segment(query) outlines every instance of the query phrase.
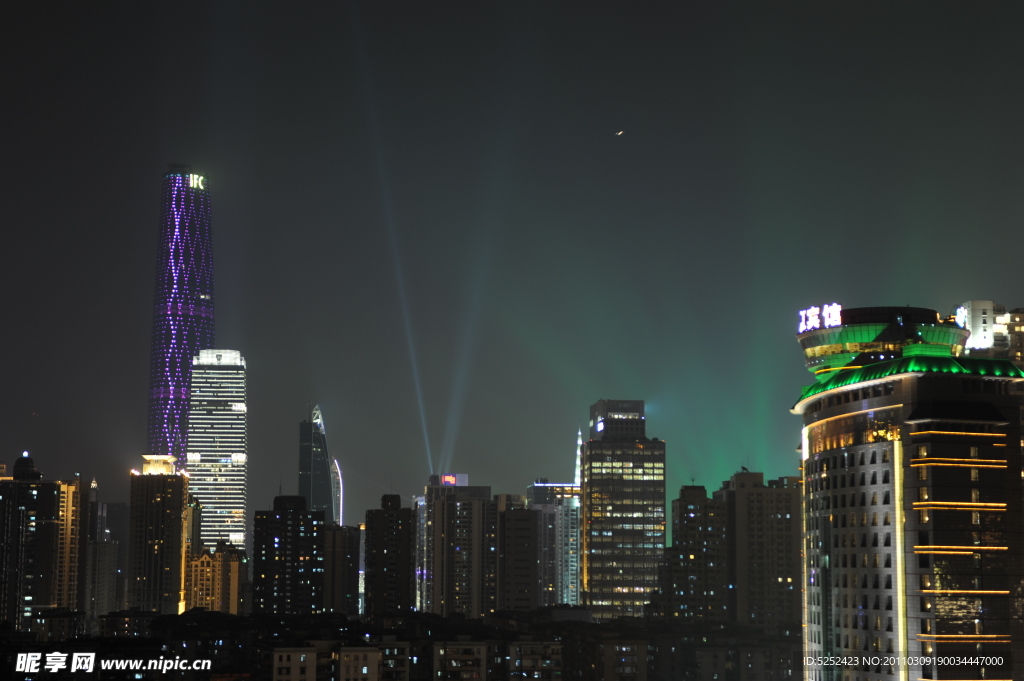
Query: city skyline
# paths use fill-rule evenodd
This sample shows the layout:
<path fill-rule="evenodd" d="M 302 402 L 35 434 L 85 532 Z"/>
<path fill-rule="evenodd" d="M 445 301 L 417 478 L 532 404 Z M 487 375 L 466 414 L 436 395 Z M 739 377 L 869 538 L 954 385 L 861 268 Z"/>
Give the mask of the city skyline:
<path fill-rule="evenodd" d="M 294 427 L 314 401 L 332 426 L 332 454 L 345 467 L 347 517 L 376 506 L 382 493 L 415 494 L 430 472 L 462 471 L 502 492 L 522 493 L 536 477 L 572 481 L 574 463 L 566 454 L 589 403 L 601 397 L 641 398 L 667 447 L 668 490 L 691 479 L 712 488 L 742 465 L 774 478 L 795 474 L 798 419 L 785 411 L 808 378 L 790 358 L 797 310 L 824 303 L 922 305 L 945 312 L 969 299 L 1021 306 L 1016 269 L 998 254 L 1021 250 L 1021 93 L 1001 85 L 1016 79 L 1015 12 L 992 5 L 969 31 L 960 12 L 938 7 L 925 18 L 911 8 L 885 8 L 883 19 L 838 8 L 786 9 L 651 8 L 649 12 L 481 7 L 467 11 L 346 7 L 333 14 L 271 17 L 257 9 L 213 12 L 205 23 L 135 7 L 136 31 L 114 32 L 116 10 L 68 8 L 67 23 L 32 20 L 11 43 L 15 127 L 4 189 L 16 233 L 1 268 L 13 291 L 9 392 L 0 413 L 0 447 L 8 464 L 26 448 L 49 479 L 98 478 L 102 501 L 128 500 L 125 472 L 146 451 L 147 383 L 161 177 L 168 161 L 186 162 L 215 189 L 218 346 L 238 348 L 250 363 L 251 507 L 265 507 L 277 492 L 296 493 Z M 958 259 L 955 279 L 928 276 L 980 234 L 980 255 Z M 188 68 L 156 48 L 169 42 L 190 46 Z M 898 268 L 858 255 L 871 247 L 899 254 Z M 526 420 L 535 446 L 516 438 Z M 753 426 L 734 428 L 739 413 Z"/>

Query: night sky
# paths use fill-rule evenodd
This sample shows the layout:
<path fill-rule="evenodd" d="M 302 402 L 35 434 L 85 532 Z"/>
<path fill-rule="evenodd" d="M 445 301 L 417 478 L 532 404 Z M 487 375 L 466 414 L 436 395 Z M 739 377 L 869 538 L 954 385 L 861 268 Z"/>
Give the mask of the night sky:
<path fill-rule="evenodd" d="M 1010 3 L 761 3 L 758 7 L 700 3 L 214 3 L 44 4 L 4 20 L 2 276 L 5 294 L 0 455 L 9 464 L 27 448 L 47 477 L 96 476 L 104 501 L 127 501 L 128 473 L 144 453 L 151 322 L 161 179 L 168 162 L 190 163 L 212 189 L 218 347 L 241 350 L 249 366 L 250 513 L 297 489 L 298 425 L 311 401 L 324 411 L 331 452 L 345 471 L 345 521 L 354 523 L 386 493 L 419 494 L 430 472 L 464 472 L 497 492 L 523 493 L 535 477 L 571 480 L 577 427 L 587 428 L 588 406 L 599 398 L 647 400 L 648 435 L 667 440 L 669 497 L 692 478 L 712 490 L 743 465 L 773 477 L 796 474 L 799 420 L 787 411 L 809 381 L 795 337 L 798 310 L 815 304 L 927 306 L 946 313 L 963 300 L 984 298 L 1024 308 L 1024 49 L 1021 14 Z"/>

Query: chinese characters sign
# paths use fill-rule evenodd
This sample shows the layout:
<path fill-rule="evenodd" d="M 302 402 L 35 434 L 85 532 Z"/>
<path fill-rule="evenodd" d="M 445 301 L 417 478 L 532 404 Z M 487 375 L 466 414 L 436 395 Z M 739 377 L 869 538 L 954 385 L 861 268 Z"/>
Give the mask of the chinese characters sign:
<path fill-rule="evenodd" d="M 798 333 L 802 333 L 821 328 L 829 328 L 839 326 L 842 324 L 841 312 L 842 306 L 836 302 L 819 307 L 815 306 L 804 310 L 799 311 L 800 321 L 798 325 Z"/>

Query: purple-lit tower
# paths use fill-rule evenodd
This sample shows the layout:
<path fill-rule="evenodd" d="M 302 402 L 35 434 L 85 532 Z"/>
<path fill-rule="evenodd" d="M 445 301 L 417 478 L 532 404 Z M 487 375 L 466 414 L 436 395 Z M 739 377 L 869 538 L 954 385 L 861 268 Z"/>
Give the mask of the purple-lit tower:
<path fill-rule="evenodd" d="M 148 431 L 148 454 L 176 456 L 179 468 L 185 468 L 190 372 L 193 357 L 201 350 L 215 347 L 214 300 L 210 197 L 205 177 L 192 173 L 189 166 L 171 165 L 164 178 L 162 199 L 152 334 Z"/>

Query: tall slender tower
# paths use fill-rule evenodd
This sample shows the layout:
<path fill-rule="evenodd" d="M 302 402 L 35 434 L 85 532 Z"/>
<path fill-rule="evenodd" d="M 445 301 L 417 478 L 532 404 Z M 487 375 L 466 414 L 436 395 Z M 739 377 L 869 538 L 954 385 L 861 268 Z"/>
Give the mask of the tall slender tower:
<path fill-rule="evenodd" d="M 152 333 L 148 433 L 148 449 L 151 454 L 174 456 L 180 468 L 185 464 L 191 359 L 214 344 L 214 303 L 210 197 L 205 177 L 191 173 L 190 167 L 172 165 L 164 178 L 156 276 Z"/>
<path fill-rule="evenodd" d="M 327 447 L 326 432 L 322 413 L 318 405 L 313 407 L 309 420 L 300 423 L 299 479 L 298 486 L 299 495 L 305 497 L 310 511 L 323 511 L 326 523 L 330 525 L 341 524 L 341 498 L 342 494 L 340 466 L 330 458 Z"/>
<path fill-rule="evenodd" d="M 246 361 L 237 350 L 208 349 L 200 351 L 193 361 L 188 425 L 187 462 L 190 490 L 202 505 L 201 542 L 205 548 L 215 549 L 221 540 L 240 548 L 245 546 L 246 524 L 247 423 L 246 392 Z"/>

